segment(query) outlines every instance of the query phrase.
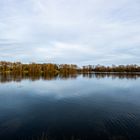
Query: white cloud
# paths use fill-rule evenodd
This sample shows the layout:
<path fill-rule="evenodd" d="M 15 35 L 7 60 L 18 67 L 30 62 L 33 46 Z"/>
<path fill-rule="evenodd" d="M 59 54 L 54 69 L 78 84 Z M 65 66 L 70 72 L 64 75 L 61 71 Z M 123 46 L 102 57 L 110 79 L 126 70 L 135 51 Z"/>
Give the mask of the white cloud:
<path fill-rule="evenodd" d="M 25 62 L 37 61 L 38 62 L 52 61 L 58 63 L 73 63 L 82 64 L 89 63 L 96 64 L 100 63 L 105 64 L 120 64 L 135 63 L 140 64 L 139 60 L 140 60 L 139 54 L 140 52 L 140 39 L 139 41 L 140 33 L 140 2 L 137 0 L 120 0 L 116 1 L 108 0 L 66 0 L 26 0 L 22 1 L 14 0 L 0 0 L 0 60 L 19 60 Z"/>

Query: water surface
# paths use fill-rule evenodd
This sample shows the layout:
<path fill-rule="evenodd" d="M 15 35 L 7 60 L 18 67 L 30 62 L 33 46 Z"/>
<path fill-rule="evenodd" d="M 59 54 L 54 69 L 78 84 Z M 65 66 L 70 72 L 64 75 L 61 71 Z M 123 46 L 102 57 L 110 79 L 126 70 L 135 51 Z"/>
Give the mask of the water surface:
<path fill-rule="evenodd" d="M 139 75 L 101 74 L 87 74 L 83 75 L 64 76 L 48 77 L 28 77 L 4 75 L 0 75 L 0 140 L 99 140 L 97 139 L 106 140 L 140 140 L 140 80 Z"/>

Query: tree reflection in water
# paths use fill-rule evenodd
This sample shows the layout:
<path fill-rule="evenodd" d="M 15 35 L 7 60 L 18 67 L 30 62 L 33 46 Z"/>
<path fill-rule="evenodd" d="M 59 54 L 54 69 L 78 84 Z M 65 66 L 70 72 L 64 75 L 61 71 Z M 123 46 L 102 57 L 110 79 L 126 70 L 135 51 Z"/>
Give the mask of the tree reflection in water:
<path fill-rule="evenodd" d="M 136 79 L 140 77 L 140 73 L 78 73 L 80 74 L 76 73 L 68 74 L 64 73 L 56 74 L 52 73 L 44 74 L 30 74 L 24 73 L 26 74 L 21 73 L 23 74 L 6 73 L 1 73 L 0 76 L 0 83 L 11 82 L 11 81 L 20 82 L 20 81 L 28 79 L 29 80 L 34 81 L 42 79 L 43 80 L 53 80 L 60 79 L 64 80 L 69 79 L 75 79 L 80 76 L 84 77 L 85 78 L 97 78 L 97 79 L 109 77 L 108 78 L 116 79 L 114 78 L 125 79 Z"/>

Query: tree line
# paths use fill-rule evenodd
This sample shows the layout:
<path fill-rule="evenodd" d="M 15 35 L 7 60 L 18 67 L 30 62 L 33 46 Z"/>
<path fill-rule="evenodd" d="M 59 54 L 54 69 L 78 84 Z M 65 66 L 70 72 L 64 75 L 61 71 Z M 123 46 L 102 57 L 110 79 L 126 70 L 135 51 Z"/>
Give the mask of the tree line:
<path fill-rule="evenodd" d="M 32 75 L 37 74 L 42 74 L 40 73 L 47 74 L 53 74 L 64 73 L 62 74 L 76 73 L 78 69 L 77 66 L 78 65 L 70 64 L 63 64 L 57 65 L 59 64 L 45 63 L 41 64 L 33 63 L 27 64 L 23 64 L 20 62 L 14 62 L 0 61 L 0 72 L 2 73 L 9 72 L 17 74 L 23 73 L 34 74 Z"/>
<path fill-rule="evenodd" d="M 89 72 L 121 72 L 119 73 L 123 72 L 127 72 L 125 73 L 130 72 L 140 72 L 140 66 L 139 66 L 135 64 L 130 64 L 132 65 L 121 65 L 115 66 L 117 65 L 107 66 L 100 65 L 92 66 L 94 65 L 83 66 L 82 68 L 82 72 L 86 72 L 84 73 Z"/>
<path fill-rule="evenodd" d="M 124 65 L 114 66 L 116 65 L 109 66 L 95 65 L 89 65 L 81 67 L 76 66 L 78 65 L 72 64 L 58 64 L 46 63 L 40 64 L 36 63 L 24 64 L 20 62 L 14 62 L 0 61 L 0 73 L 6 73 L 21 74 L 25 73 L 23 74 L 37 75 L 42 74 L 46 75 L 51 74 L 55 75 L 56 74 L 61 74 L 65 75 L 78 73 L 82 73 L 99 72 L 127 72 L 140 72 L 140 66 L 136 65 Z"/>

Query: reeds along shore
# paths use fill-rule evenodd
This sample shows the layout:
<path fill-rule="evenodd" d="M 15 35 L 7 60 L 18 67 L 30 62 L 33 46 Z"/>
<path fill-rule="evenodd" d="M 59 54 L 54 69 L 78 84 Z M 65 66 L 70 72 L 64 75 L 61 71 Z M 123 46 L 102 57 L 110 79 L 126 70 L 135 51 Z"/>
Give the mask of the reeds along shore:
<path fill-rule="evenodd" d="M 91 65 L 84 66 L 82 67 L 78 67 L 77 65 L 71 64 L 57 64 L 47 63 L 39 64 L 37 63 L 23 64 L 20 62 L 14 62 L 0 61 L 0 73 L 12 73 L 16 74 L 25 73 L 34 75 L 35 74 L 41 74 L 43 73 L 44 75 L 49 73 L 50 74 L 56 74 L 60 73 L 67 74 L 81 73 L 96 72 L 123 72 L 125 73 L 130 72 L 128 73 L 136 72 L 140 72 L 140 66 L 133 64 L 135 65 L 124 65 L 114 66 L 116 65 L 109 66 L 95 65 L 97 66 Z"/>

